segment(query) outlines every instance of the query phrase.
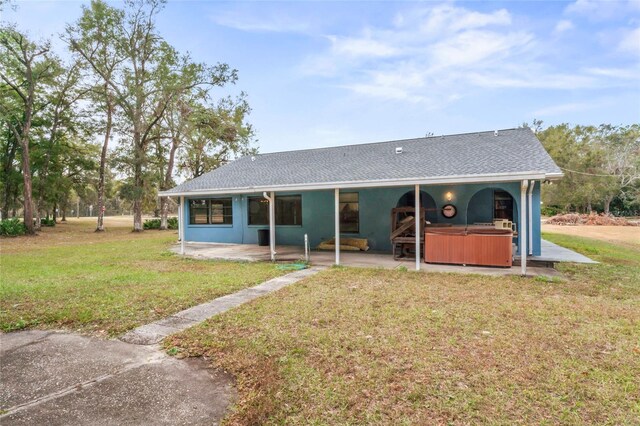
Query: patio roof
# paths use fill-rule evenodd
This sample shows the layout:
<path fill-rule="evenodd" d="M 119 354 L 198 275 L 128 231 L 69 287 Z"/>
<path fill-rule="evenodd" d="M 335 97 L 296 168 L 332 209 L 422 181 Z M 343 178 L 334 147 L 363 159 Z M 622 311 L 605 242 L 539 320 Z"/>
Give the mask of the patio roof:
<path fill-rule="evenodd" d="M 533 132 L 528 127 L 494 131 L 447 135 L 355 145 L 262 154 L 243 157 L 199 177 L 159 194 L 165 196 L 198 195 L 222 193 L 243 193 L 267 191 L 327 189 L 387 186 L 496 182 L 532 179 L 551 179 L 561 177 L 563 173 L 551 158 Z"/>

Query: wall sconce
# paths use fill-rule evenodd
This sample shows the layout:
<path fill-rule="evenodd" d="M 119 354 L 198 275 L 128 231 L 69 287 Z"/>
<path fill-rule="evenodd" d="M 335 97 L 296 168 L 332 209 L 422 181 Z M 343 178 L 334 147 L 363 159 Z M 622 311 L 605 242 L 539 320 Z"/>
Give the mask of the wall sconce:
<path fill-rule="evenodd" d="M 451 192 L 447 192 L 445 195 L 445 197 L 447 201 L 451 201 L 453 197 L 453 194 Z"/>

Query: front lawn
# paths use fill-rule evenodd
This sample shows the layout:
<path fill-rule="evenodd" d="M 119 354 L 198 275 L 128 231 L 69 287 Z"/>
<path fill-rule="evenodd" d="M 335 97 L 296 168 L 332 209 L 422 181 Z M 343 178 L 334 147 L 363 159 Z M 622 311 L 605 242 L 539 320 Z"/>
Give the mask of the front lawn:
<path fill-rule="evenodd" d="M 63 328 L 96 334 L 117 335 L 135 327 L 164 317 L 186 308 L 253 285 L 282 274 L 270 264 L 191 260 L 182 258 L 168 252 L 168 248 L 176 239 L 176 231 L 146 231 L 140 234 L 131 233 L 129 225 L 109 226 L 107 233 L 93 233 L 94 222 L 71 222 L 44 229 L 39 236 L 1 240 L 0 279 L 0 330 L 11 331 L 26 328 Z"/>
<path fill-rule="evenodd" d="M 640 419 L 640 251 L 591 240 L 546 236 L 605 263 L 598 265 L 570 265 L 561 267 L 569 278 L 560 282 L 526 278 L 424 273 L 364 269 L 334 268 L 241 307 L 167 339 L 164 346 L 180 356 L 206 356 L 216 365 L 236 375 L 240 398 L 226 420 L 231 424 L 634 424 Z"/>

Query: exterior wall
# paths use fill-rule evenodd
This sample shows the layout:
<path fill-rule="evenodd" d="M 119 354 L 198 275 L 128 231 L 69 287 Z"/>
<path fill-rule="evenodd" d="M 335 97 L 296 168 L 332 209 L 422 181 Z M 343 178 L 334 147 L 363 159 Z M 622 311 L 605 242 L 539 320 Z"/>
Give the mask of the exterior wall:
<path fill-rule="evenodd" d="M 437 222 L 458 225 L 472 224 L 476 222 L 490 222 L 493 218 L 493 197 L 491 189 L 499 189 L 508 192 L 514 199 L 514 221 L 520 231 L 520 181 L 496 184 L 481 184 L 438 186 L 422 186 L 420 190 L 430 195 L 435 202 L 437 210 Z M 360 228 L 358 234 L 343 233 L 343 237 L 367 238 L 372 250 L 387 252 L 391 250 L 390 236 L 390 212 L 404 194 L 410 191 L 414 192 L 414 187 L 395 187 L 391 188 L 345 189 L 341 192 L 359 192 Z M 275 196 L 298 194 L 302 195 L 302 226 L 276 226 L 276 243 L 280 245 L 303 245 L 304 234 L 308 234 L 311 247 L 316 247 L 320 242 L 334 237 L 334 190 L 329 190 L 301 192 L 278 192 Z M 185 241 L 257 244 L 257 229 L 268 229 L 268 225 L 264 226 L 248 225 L 248 197 L 262 196 L 262 193 L 233 195 L 233 225 L 189 225 L 188 198 L 184 200 Z M 533 248 L 534 254 L 540 255 L 540 182 L 536 182 L 532 198 L 533 216 Z M 450 219 L 443 217 L 439 210 L 446 204 L 453 204 L 457 209 L 457 215 Z M 453 199 L 447 202 L 446 195 L 450 191 Z M 220 196 L 208 198 L 226 198 Z"/>

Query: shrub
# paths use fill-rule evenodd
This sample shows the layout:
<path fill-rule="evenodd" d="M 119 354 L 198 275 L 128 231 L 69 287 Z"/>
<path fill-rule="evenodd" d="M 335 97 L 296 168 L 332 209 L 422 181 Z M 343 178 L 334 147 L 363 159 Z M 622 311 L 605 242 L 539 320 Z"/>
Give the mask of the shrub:
<path fill-rule="evenodd" d="M 156 229 L 160 229 L 161 221 L 158 217 L 153 219 L 149 219 L 144 221 L 143 227 L 145 230 Z M 169 217 L 167 220 L 168 229 L 178 229 L 178 221 L 177 217 Z"/>
<path fill-rule="evenodd" d="M 178 218 L 176 217 L 169 217 L 168 220 L 168 229 L 178 229 Z"/>
<path fill-rule="evenodd" d="M 563 212 L 563 211 L 564 210 L 559 207 L 551 206 L 544 206 L 541 208 L 541 212 L 542 216 L 550 217 L 553 216 L 557 215 Z"/>
<path fill-rule="evenodd" d="M 15 236 L 24 235 L 26 232 L 26 228 L 24 224 L 17 218 L 11 218 L 0 221 L 0 235 L 5 236 Z"/>
<path fill-rule="evenodd" d="M 52 218 L 41 218 L 41 226 L 46 226 L 51 227 L 56 225 L 56 223 L 54 219 Z"/>

